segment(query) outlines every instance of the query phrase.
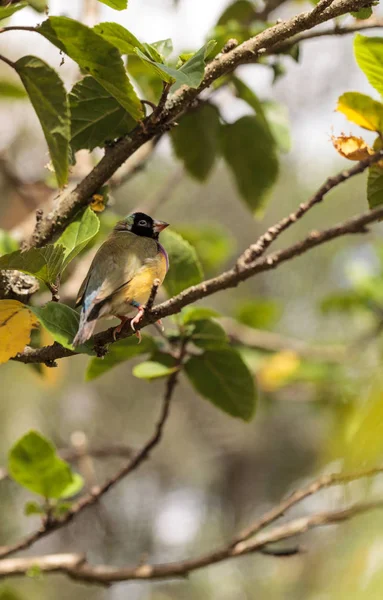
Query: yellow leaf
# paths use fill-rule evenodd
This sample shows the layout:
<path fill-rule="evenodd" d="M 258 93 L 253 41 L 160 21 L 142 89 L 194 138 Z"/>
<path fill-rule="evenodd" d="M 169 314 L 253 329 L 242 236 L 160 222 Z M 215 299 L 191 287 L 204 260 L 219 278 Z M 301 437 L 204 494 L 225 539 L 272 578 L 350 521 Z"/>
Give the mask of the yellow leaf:
<path fill-rule="evenodd" d="M 25 305 L 15 300 L 0 300 L 0 363 L 5 363 L 19 352 L 22 352 L 30 340 L 31 329 L 36 326 L 38 322 L 36 318 Z"/>
<path fill-rule="evenodd" d="M 383 104 L 366 95 L 356 92 L 348 92 L 339 97 L 336 110 L 344 114 L 348 120 L 367 130 L 379 132 L 383 130 Z"/>
<path fill-rule="evenodd" d="M 103 195 L 99 194 L 94 194 L 90 203 L 90 206 L 94 212 L 98 213 L 99 212 L 103 212 L 105 208 L 104 197 Z"/>
<path fill-rule="evenodd" d="M 347 136 L 342 134 L 342 135 L 338 137 L 332 136 L 331 139 L 334 147 L 340 155 L 350 160 L 359 161 L 367 158 L 374 153 L 373 149 L 369 147 L 363 139 L 359 137 L 353 136 Z"/>
<path fill-rule="evenodd" d="M 300 365 L 300 358 L 294 351 L 283 351 L 273 355 L 272 357 L 266 359 L 258 373 L 258 379 L 263 389 L 270 391 L 276 390 L 284 385 L 297 370 Z"/>

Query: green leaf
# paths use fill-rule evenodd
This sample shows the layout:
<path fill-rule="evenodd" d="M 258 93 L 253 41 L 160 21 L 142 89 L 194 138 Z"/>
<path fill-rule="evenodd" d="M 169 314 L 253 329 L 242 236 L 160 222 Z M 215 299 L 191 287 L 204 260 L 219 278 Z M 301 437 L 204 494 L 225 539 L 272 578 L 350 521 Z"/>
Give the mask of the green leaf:
<path fill-rule="evenodd" d="M 373 165 L 368 169 L 367 190 L 367 196 L 368 202 L 370 209 L 375 208 L 383 204 L 383 169 L 377 165 Z"/>
<path fill-rule="evenodd" d="M 105 357 L 101 358 L 92 358 L 88 364 L 85 376 L 86 381 L 90 381 L 100 376 L 114 367 L 136 356 L 151 352 L 155 350 L 155 343 L 151 337 L 143 335 L 140 345 L 135 337 L 130 337 L 119 341 L 111 345 Z"/>
<path fill-rule="evenodd" d="M 277 178 L 278 172 L 278 162 L 275 147 L 275 143 L 267 128 L 261 118 L 257 116 L 245 116 L 232 124 L 222 127 L 222 150 L 226 161 L 233 173 L 240 194 L 253 213 L 260 214 L 263 209 L 269 193 Z"/>
<path fill-rule="evenodd" d="M 170 375 L 176 371 L 179 368 L 175 366 L 170 367 L 163 363 L 164 362 L 159 362 L 150 360 L 139 364 L 134 367 L 132 371 L 133 375 L 138 378 L 151 380 L 166 377 Z"/>
<path fill-rule="evenodd" d="M 63 264 L 64 254 L 64 249 L 60 246 L 49 245 L 42 248 L 32 248 L 23 252 L 18 250 L 9 254 L 3 255 L 0 259 L 0 270 L 8 269 L 10 270 L 15 269 L 33 275 L 48 284 L 55 283 L 56 279 L 60 272 Z"/>
<path fill-rule="evenodd" d="M 34 501 L 28 501 L 24 506 L 24 513 L 26 516 L 37 515 L 44 515 L 46 511 L 45 511 L 43 506 L 42 506 L 38 503 Z"/>
<path fill-rule="evenodd" d="M 29 5 L 36 11 L 40 13 L 44 12 L 46 11 L 48 7 L 47 0 L 27 0 Z"/>
<path fill-rule="evenodd" d="M 57 456 L 55 449 L 52 443 L 35 431 L 31 431 L 18 440 L 11 449 L 8 456 L 8 470 L 11 477 L 22 486 L 46 498 L 58 498 L 62 497 L 62 493 L 73 480 L 72 473 L 69 464 Z"/>
<path fill-rule="evenodd" d="M 79 314 L 74 310 L 68 306 L 57 302 L 49 302 L 43 307 L 28 307 L 36 316 L 45 329 L 50 332 L 56 342 L 60 343 L 65 348 L 74 350 L 72 343 L 78 329 L 79 323 Z M 77 352 L 83 352 L 89 354 L 94 354 L 92 341 L 89 341 L 75 348 Z"/>
<path fill-rule="evenodd" d="M 173 44 L 171 38 L 166 39 L 151 43 L 151 47 L 155 49 L 160 55 L 163 60 L 167 59 L 170 56 L 173 51 Z"/>
<path fill-rule="evenodd" d="M 195 249 L 205 272 L 213 272 L 222 266 L 233 253 L 236 243 L 234 238 L 230 231 L 221 225 L 216 224 L 209 224 L 177 226 L 177 230 Z"/>
<path fill-rule="evenodd" d="M 136 82 L 142 93 L 143 97 L 157 104 L 163 90 L 163 85 L 161 79 L 159 79 L 147 62 L 142 61 L 136 54 L 128 57 L 127 64 L 127 69 L 129 74 Z"/>
<path fill-rule="evenodd" d="M 99 0 L 99 1 L 108 6 L 116 10 L 120 11 L 126 9 L 128 5 L 128 0 Z"/>
<path fill-rule="evenodd" d="M 2 229 L 0 229 L 0 256 L 10 253 L 17 250 L 18 248 L 18 242 L 6 231 Z"/>
<path fill-rule="evenodd" d="M 56 243 L 64 248 L 64 259 L 62 268 L 62 272 L 66 267 L 85 247 L 98 232 L 100 227 L 99 219 L 92 209 L 87 207 L 83 213 L 77 216 L 77 218 L 68 225 Z"/>
<path fill-rule="evenodd" d="M 250 23 L 256 16 L 256 12 L 254 4 L 248 0 L 237 0 L 231 4 L 224 11 L 221 15 L 216 25 L 225 25 L 231 21 L 236 21 L 246 25 Z"/>
<path fill-rule="evenodd" d="M 290 151 L 292 146 L 290 131 L 290 126 L 287 107 L 285 105 L 271 101 L 264 101 L 262 105 L 264 113 L 266 119 L 271 133 L 279 150 L 282 152 L 286 153 Z"/>
<path fill-rule="evenodd" d="M 371 85 L 381 94 L 383 94 L 383 38 L 377 37 L 368 37 L 357 34 L 354 41 L 354 51 L 357 63 L 366 76 Z"/>
<path fill-rule="evenodd" d="M 134 90 L 126 74 L 123 62 L 117 48 L 90 28 L 76 21 L 66 17 L 50 17 L 35 29 L 69 56 L 86 72 L 94 77 L 123 107 L 136 121 L 142 119 L 144 115 L 141 103 Z"/>
<path fill-rule="evenodd" d="M 275 301 L 262 298 L 245 302 L 239 306 L 236 312 L 236 317 L 238 321 L 250 327 L 266 329 L 272 326 L 276 321 L 280 315 L 280 310 L 279 306 Z"/>
<path fill-rule="evenodd" d="M 212 169 L 220 149 L 219 139 L 220 127 L 219 112 L 217 108 L 210 104 L 204 104 L 200 109 L 191 111 L 182 117 L 177 127 L 171 130 L 171 138 L 174 150 L 177 157 L 182 160 L 187 171 L 198 180 L 202 181 L 206 180 Z"/>
<path fill-rule="evenodd" d="M 41 124 L 48 147 L 59 187 L 61 187 L 67 182 L 68 176 L 69 156 L 70 122 L 69 108 L 65 88 L 61 79 L 54 69 L 38 58 L 31 56 L 26 56 L 15 62 L 15 67 L 22 81 Z"/>
<path fill-rule="evenodd" d="M 367 8 L 363 8 L 356 12 L 352 11 L 350 14 L 355 18 L 359 20 L 363 20 L 368 19 L 371 17 L 373 12 L 371 7 L 365 7 Z"/>
<path fill-rule="evenodd" d="M 249 370 L 240 356 L 235 350 L 229 348 L 216 350 L 208 350 L 201 355 L 191 357 L 185 366 L 185 372 L 197 392 L 210 401 L 222 410 L 233 416 L 248 421 L 253 417 L 256 404 L 256 397 L 254 380 Z"/>
<path fill-rule="evenodd" d="M 368 130 L 379 132 L 383 130 L 383 104 L 366 95 L 356 92 L 348 92 L 339 97 L 336 110 L 344 114 L 348 120 Z"/>
<path fill-rule="evenodd" d="M 170 296 L 176 295 L 186 288 L 199 283 L 202 279 L 202 270 L 195 249 L 185 240 L 178 234 L 173 231 L 166 230 L 162 234 L 161 240 L 169 255 L 169 263 L 170 267 L 165 279 L 164 284 L 166 290 Z"/>
<path fill-rule="evenodd" d="M 74 152 L 80 149 L 92 150 L 96 147 L 103 147 L 107 142 L 112 141 L 127 134 L 135 127 L 135 121 L 108 91 L 106 91 L 93 77 L 87 76 L 80 81 L 73 87 L 69 97 L 72 130 L 71 135 L 71 145 Z"/>
<path fill-rule="evenodd" d="M 181 320 L 184 325 L 198 321 L 212 318 L 219 317 L 219 313 L 212 309 L 205 307 L 193 307 L 189 306 L 182 309 L 180 316 L 181 316 Z"/>
<path fill-rule="evenodd" d="M 0 100 L 12 98 L 13 99 L 23 99 L 27 98 L 27 94 L 24 88 L 17 83 L 10 80 L 0 80 Z"/>
<path fill-rule="evenodd" d="M 74 496 L 78 494 L 84 486 L 84 479 L 80 474 L 72 472 L 72 482 L 67 485 L 61 493 L 60 498 L 69 498 Z"/>
<path fill-rule="evenodd" d="M 191 338 L 192 342 L 197 346 L 207 350 L 212 350 L 218 348 L 227 348 L 228 344 L 228 338 L 223 328 L 216 322 L 210 319 L 201 319 L 196 322 L 194 328 Z"/>
<path fill-rule="evenodd" d="M 0 7 L 0 20 L 6 19 L 7 18 L 13 15 L 13 14 L 27 6 L 29 4 L 26 2 L 19 2 L 8 6 Z"/>
<path fill-rule="evenodd" d="M 203 78 L 205 66 L 205 59 L 215 45 L 215 41 L 210 41 L 200 49 L 187 61 L 178 69 L 169 66 L 153 60 L 144 54 L 140 49 L 136 48 L 136 54 L 144 61 L 148 63 L 153 70 L 163 81 L 174 84 L 172 91 L 182 85 L 187 85 L 193 88 L 197 88 L 200 84 Z"/>
<path fill-rule="evenodd" d="M 145 47 L 134 35 L 120 24 L 112 22 L 104 22 L 97 25 L 93 28 L 94 31 L 117 48 L 121 54 L 135 54 L 135 48 L 139 48 L 143 52 L 145 52 Z"/>

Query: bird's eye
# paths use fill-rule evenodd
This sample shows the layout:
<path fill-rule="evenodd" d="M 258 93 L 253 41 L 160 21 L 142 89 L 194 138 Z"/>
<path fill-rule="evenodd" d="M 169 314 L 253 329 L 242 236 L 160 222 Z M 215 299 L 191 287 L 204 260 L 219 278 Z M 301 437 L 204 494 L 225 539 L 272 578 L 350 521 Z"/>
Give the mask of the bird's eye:
<path fill-rule="evenodd" d="M 143 220 L 140 220 L 138 223 L 139 226 L 143 226 L 144 227 L 148 226 L 148 225 L 147 221 Z"/>

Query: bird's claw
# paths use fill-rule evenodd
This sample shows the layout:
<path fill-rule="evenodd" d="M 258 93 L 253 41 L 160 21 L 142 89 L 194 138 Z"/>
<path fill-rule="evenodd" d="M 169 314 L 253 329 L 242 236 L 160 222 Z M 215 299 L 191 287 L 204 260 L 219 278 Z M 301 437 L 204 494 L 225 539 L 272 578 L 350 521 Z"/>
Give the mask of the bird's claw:
<path fill-rule="evenodd" d="M 145 311 L 145 307 L 140 307 L 137 313 L 133 319 L 132 317 L 130 324 L 132 329 L 135 333 L 139 341 L 138 343 L 142 342 L 141 341 L 141 334 L 139 330 L 137 332 L 135 326 L 140 322 L 143 316 Z"/>

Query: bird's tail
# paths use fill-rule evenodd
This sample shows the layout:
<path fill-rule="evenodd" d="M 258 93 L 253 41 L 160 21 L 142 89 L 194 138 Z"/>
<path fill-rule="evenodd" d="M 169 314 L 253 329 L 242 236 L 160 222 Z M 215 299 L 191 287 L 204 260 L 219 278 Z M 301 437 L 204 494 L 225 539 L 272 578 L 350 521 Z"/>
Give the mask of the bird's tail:
<path fill-rule="evenodd" d="M 90 322 L 86 320 L 86 316 L 82 314 L 80 318 L 79 328 L 77 333 L 73 341 L 73 346 L 78 346 L 86 342 L 92 335 L 96 324 L 96 320 L 90 321 Z"/>
<path fill-rule="evenodd" d="M 73 346 L 78 346 L 86 342 L 91 336 L 94 330 L 97 321 L 97 317 L 91 320 L 87 320 L 94 315 L 90 314 L 92 310 L 93 306 L 93 293 L 90 297 L 86 298 L 82 307 L 80 315 L 79 327 L 76 335 L 73 341 Z"/>

